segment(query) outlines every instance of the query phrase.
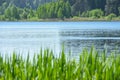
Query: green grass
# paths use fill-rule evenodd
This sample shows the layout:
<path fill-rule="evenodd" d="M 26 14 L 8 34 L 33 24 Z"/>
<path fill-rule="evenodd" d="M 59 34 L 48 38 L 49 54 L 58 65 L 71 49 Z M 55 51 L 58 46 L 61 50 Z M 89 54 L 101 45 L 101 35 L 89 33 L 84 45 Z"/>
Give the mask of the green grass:
<path fill-rule="evenodd" d="M 58 57 L 54 57 L 53 52 L 48 49 L 47 49 L 43 51 L 41 50 L 39 54 L 33 57 L 32 62 L 31 61 L 29 58 L 29 54 L 27 58 L 28 59 L 23 59 L 22 56 L 17 56 L 14 52 L 12 56 L 12 57 L 4 59 L 1 56 L 0 59 L 0 80 L 120 80 L 120 55 L 115 56 L 115 53 L 111 53 L 111 55 L 107 56 L 106 55 L 106 51 L 99 53 L 92 47 L 90 51 L 89 51 L 86 49 L 83 50 L 79 57 L 79 61 L 75 61 L 73 58 L 72 60 L 68 57 L 66 57 L 64 51 L 61 51 L 60 56 Z"/>

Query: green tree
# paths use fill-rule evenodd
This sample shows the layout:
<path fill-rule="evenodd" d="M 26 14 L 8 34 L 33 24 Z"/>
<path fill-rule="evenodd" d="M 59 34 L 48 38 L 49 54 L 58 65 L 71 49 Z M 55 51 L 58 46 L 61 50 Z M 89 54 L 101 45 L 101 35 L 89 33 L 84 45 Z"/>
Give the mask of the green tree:
<path fill-rule="evenodd" d="M 70 18 L 71 14 L 71 7 L 68 1 L 65 3 L 65 14 L 66 18 Z"/>
<path fill-rule="evenodd" d="M 27 11 L 25 7 L 22 11 L 21 15 L 20 13 L 20 18 L 23 19 L 27 19 L 28 12 Z"/>
<path fill-rule="evenodd" d="M 119 15 L 120 17 L 120 7 L 118 7 Z"/>
<path fill-rule="evenodd" d="M 89 11 L 85 11 L 87 12 L 83 12 L 81 15 L 81 17 L 89 17 Z"/>
<path fill-rule="evenodd" d="M 35 14 L 33 10 L 31 9 L 30 9 L 29 13 L 27 17 L 27 18 L 31 18 L 35 16 L 34 14 Z"/>
<path fill-rule="evenodd" d="M 53 6 L 50 6 L 49 15 L 48 13 L 49 17 L 50 18 L 55 18 L 56 17 L 55 10 L 55 4 L 53 3 L 50 4 Z"/>
<path fill-rule="evenodd" d="M 11 11 L 10 9 L 11 13 L 11 17 L 15 19 L 19 19 L 19 13 L 17 7 L 13 5 L 14 6 L 10 7 Z"/>
<path fill-rule="evenodd" d="M 118 8 L 120 5 L 120 0 L 106 0 L 105 13 L 107 15 L 111 14 L 112 13 L 116 14 L 117 16 L 119 13 Z"/>
<path fill-rule="evenodd" d="M 61 6 L 58 11 L 57 16 L 58 18 L 63 19 L 64 17 Z"/>
<path fill-rule="evenodd" d="M 7 8 L 5 11 L 5 18 L 9 20 L 11 19 L 11 13 L 10 8 Z"/>
<path fill-rule="evenodd" d="M 0 14 L 4 14 L 5 10 L 7 9 L 8 5 L 5 1 L 4 4 L 3 2 L 1 7 L 0 5 Z"/>
<path fill-rule="evenodd" d="M 45 5 L 41 5 L 43 6 L 39 6 L 37 10 L 37 14 L 38 18 L 42 18 L 43 19 L 47 18 L 46 13 L 47 12 L 46 9 Z"/>
<path fill-rule="evenodd" d="M 0 13 L 1 17 L 3 14 L 6 19 L 7 20 L 20 19 L 24 19 L 31 18 L 36 16 L 40 19 L 51 18 L 68 18 L 76 16 L 84 17 L 88 17 L 99 18 L 104 15 L 106 16 L 112 13 L 113 13 L 117 16 L 119 16 L 120 14 L 120 0 L 1 0 L 0 3 Z"/>

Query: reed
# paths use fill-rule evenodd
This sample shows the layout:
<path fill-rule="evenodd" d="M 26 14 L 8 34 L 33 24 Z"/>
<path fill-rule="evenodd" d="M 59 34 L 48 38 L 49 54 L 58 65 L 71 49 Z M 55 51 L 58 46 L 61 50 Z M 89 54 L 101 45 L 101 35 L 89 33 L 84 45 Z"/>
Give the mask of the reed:
<path fill-rule="evenodd" d="M 27 59 L 23 59 L 22 56 L 18 55 L 14 52 L 12 56 L 9 58 L 6 57 L 5 61 L 1 55 L 0 58 L 0 80 L 120 80 L 120 56 L 118 53 L 116 57 L 114 52 L 110 54 L 112 55 L 106 56 L 106 51 L 104 51 L 100 53 L 92 47 L 90 51 L 89 51 L 86 49 L 83 50 L 79 57 L 79 61 L 73 60 L 72 58 L 72 60 L 68 57 L 66 57 L 65 52 L 62 50 L 59 57 L 54 57 L 53 52 L 48 49 L 47 49 L 43 51 L 41 50 L 39 54 L 34 56 L 31 62 L 30 58 L 29 60 L 29 56 L 28 54 Z"/>

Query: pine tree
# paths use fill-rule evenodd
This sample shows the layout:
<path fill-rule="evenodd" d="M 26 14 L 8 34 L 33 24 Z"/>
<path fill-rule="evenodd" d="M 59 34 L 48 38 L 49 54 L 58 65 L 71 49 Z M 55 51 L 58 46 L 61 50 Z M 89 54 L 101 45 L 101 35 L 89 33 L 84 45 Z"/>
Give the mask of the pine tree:
<path fill-rule="evenodd" d="M 63 17 L 63 14 L 61 6 L 58 11 L 57 16 L 58 18 L 63 19 L 64 15 Z"/>

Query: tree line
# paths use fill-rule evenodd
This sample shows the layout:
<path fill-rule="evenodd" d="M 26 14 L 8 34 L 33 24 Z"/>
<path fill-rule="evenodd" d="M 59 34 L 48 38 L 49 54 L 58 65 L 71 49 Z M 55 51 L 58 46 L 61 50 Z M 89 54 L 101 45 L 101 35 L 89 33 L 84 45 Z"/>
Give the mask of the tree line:
<path fill-rule="evenodd" d="M 3 20 L 17 20 L 30 19 L 34 18 L 41 19 L 57 18 L 62 19 L 67 18 L 71 18 L 75 16 L 80 17 L 85 17 L 100 18 L 106 16 L 108 16 L 111 20 L 111 18 L 116 16 L 120 16 L 120 0 L 0 0 L 0 19 Z"/>

